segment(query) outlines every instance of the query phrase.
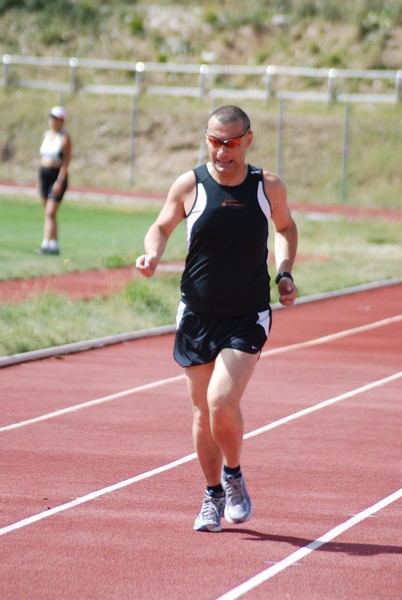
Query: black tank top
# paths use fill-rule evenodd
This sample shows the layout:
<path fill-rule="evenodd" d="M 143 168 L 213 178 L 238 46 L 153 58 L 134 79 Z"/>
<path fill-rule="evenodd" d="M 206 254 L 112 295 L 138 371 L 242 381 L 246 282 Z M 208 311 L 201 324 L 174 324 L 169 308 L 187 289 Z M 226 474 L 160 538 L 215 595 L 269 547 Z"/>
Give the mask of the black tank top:
<path fill-rule="evenodd" d="M 271 211 L 270 203 L 264 191 L 262 170 L 249 165 L 246 179 L 238 186 L 224 186 L 214 181 L 205 164 L 194 169 L 197 189 L 195 203 L 186 219 L 188 253 L 181 283 L 182 301 L 199 313 L 226 316 L 242 316 L 264 311 L 269 307 L 270 297 L 269 277 L 267 268 L 269 223 Z"/>

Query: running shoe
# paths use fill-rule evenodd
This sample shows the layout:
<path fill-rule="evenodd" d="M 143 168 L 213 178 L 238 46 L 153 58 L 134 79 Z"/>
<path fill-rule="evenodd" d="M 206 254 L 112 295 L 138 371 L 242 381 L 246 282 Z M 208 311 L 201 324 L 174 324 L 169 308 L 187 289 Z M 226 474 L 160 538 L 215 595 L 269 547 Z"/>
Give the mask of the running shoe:
<path fill-rule="evenodd" d="M 40 248 L 39 250 L 40 254 L 45 255 L 59 255 L 60 253 L 60 249 L 58 248 L 53 248 L 48 247 L 44 248 Z"/>
<path fill-rule="evenodd" d="M 251 518 L 253 511 L 252 503 L 246 489 L 244 479 L 242 475 L 236 476 L 227 473 L 223 473 L 222 478 L 222 485 L 225 491 L 225 497 L 226 501 L 225 505 L 224 516 L 227 521 L 233 524 L 242 523 L 247 521 Z"/>
<path fill-rule="evenodd" d="M 216 496 L 212 491 L 205 490 L 203 503 L 200 512 L 195 521 L 193 529 L 197 531 L 201 531 L 220 532 L 222 528 L 221 525 L 221 521 L 225 508 L 225 499 L 224 495 L 220 496 Z"/>
<path fill-rule="evenodd" d="M 60 247 L 57 241 L 55 240 L 50 240 L 49 244 L 50 254 L 56 255 L 60 254 Z"/>

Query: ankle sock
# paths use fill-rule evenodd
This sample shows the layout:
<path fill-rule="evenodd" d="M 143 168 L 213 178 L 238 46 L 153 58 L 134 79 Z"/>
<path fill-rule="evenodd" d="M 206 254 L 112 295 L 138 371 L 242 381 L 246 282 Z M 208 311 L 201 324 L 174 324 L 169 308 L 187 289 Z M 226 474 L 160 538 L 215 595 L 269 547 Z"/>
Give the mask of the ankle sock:
<path fill-rule="evenodd" d="M 225 465 L 223 466 L 224 473 L 232 475 L 236 477 L 241 475 L 241 469 L 239 464 L 236 468 L 231 468 Z"/>
<path fill-rule="evenodd" d="M 220 496 L 218 495 L 223 495 L 224 491 L 222 485 L 220 484 L 213 486 L 207 486 L 207 490 L 215 495 Z"/>

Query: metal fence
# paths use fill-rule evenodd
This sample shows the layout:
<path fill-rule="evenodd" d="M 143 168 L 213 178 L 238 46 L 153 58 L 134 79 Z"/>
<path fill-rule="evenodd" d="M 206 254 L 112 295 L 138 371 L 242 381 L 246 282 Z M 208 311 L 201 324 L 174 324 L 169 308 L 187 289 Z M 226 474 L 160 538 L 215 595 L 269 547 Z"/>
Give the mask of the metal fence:
<path fill-rule="evenodd" d="M 277 66 L 207 65 L 131 62 L 104 60 L 2 55 L 3 72 L 0 84 L 6 91 L 21 87 L 44 92 L 51 91 L 58 94 L 62 104 L 64 95 L 76 95 L 76 101 L 83 94 L 96 94 L 103 98 L 113 95 L 129 100 L 131 119 L 127 153 L 129 166 L 128 183 L 131 187 L 135 180 L 134 171 L 139 172 L 138 157 L 141 163 L 141 152 L 137 152 L 138 123 L 141 119 L 137 102 L 148 95 L 166 97 L 175 102 L 175 97 L 194 99 L 213 108 L 221 101 L 240 102 L 256 101 L 263 105 L 271 121 L 275 120 L 277 146 L 275 151 L 277 159 L 276 171 L 288 177 L 286 151 L 289 147 L 287 132 L 292 122 L 291 105 L 298 103 L 320 103 L 323 107 L 328 106 L 342 115 L 337 121 L 337 129 L 331 139 L 331 145 L 336 144 L 336 158 L 339 162 L 339 185 L 341 201 L 347 201 L 349 188 L 350 142 L 350 131 L 353 127 L 350 111 L 351 105 L 385 105 L 399 107 L 401 102 L 402 70 L 356 70 Z M 198 153 L 198 162 L 205 160 L 205 144 L 202 138 Z M 294 152 L 304 151 L 298 146 L 297 136 L 293 136 L 291 143 Z M 90 166 L 92 156 L 87 156 L 86 161 Z"/>
<path fill-rule="evenodd" d="M 10 55 L 2 55 L 3 73 L 1 83 L 4 87 L 13 86 L 56 91 L 63 93 L 75 93 L 79 91 L 96 94 L 114 94 L 136 96 L 142 93 L 153 95 L 186 96 L 201 99 L 223 99 L 227 97 L 242 99 L 255 99 L 267 102 L 272 99 L 312 102 L 368 103 L 381 103 L 394 104 L 402 101 L 402 70 L 370 70 L 277 66 L 273 65 L 263 66 L 155 63 L 69 58 L 58 58 Z M 90 75 L 87 75 L 84 82 L 82 73 L 89 70 L 96 71 L 122 72 L 133 78 L 133 84 L 109 84 L 89 82 Z M 19 67 L 27 67 L 52 68 L 65 70 L 67 76 L 62 80 L 36 79 L 28 79 L 19 75 Z M 188 82 L 184 85 L 176 85 L 168 80 L 173 76 L 186 75 Z M 365 91 L 368 82 L 387 89 L 379 93 L 371 90 Z M 290 82 L 296 79 L 303 89 L 286 89 Z M 252 87 L 248 82 L 252 77 L 258 83 Z M 354 91 L 347 90 L 349 82 L 353 82 Z M 154 74 L 159 74 L 159 81 L 155 85 Z"/>

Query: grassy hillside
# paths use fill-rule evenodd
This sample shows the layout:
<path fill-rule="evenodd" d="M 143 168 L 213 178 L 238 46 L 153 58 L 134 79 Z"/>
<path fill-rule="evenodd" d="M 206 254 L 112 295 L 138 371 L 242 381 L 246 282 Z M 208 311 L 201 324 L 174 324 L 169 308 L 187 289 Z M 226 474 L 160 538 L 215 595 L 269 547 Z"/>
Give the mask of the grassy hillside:
<path fill-rule="evenodd" d="M 0 0 L 1 53 L 46 56 L 72 56 L 137 61 L 258 65 L 272 64 L 321 67 L 395 69 L 401 67 L 402 45 L 402 0 L 360 0 L 351 4 L 334 0 L 249 0 L 246 7 L 241 0 L 192 2 L 154 2 L 75 0 Z M 131 185 L 146 190 L 165 191 L 180 171 L 192 168 L 198 159 L 205 121 L 212 108 L 211 102 L 167 97 L 142 97 L 136 112 L 134 169 L 129 170 L 133 105 L 130 97 L 59 94 L 55 92 L 31 91 L 12 86 L 7 90 L 0 90 L 0 142 L 1 146 L 0 179 L 31 183 L 36 179 L 37 153 L 41 134 L 46 125 L 48 108 L 61 100 L 67 107 L 69 114 L 68 128 L 73 138 L 74 156 L 71 171 L 71 184 L 126 189 Z M 288 103 L 284 107 L 285 122 L 282 172 L 292 200 L 300 202 L 340 202 L 344 108 L 339 106 Z M 402 177 L 398 158 L 402 153 L 402 106 L 361 105 L 352 107 L 350 116 L 348 181 L 348 202 L 370 206 L 398 206 Z M 275 171 L 278 166 L 278 105 L 274 100 L 266 106 L 258 100 L 240 103 L 250 114 L 257 135 L 249 160 Z M 50 69 L 35 73 L 33 69 L 14 68 L 13 77 L 27 76 L 68 81 L 67 71 Z M 83 71 L 78 75 L 86 80 L 109 82 L 111 73 Z M 392 82 L 365 83 L 365 91 L 392 92 Z M 133 75 L 121 73 L 117 82 L 130 83 Z M 256 80 L 242 80 L 241 85 L 256 85 Z M 303 85 L 317 86 L 317 82 L 303 80 Z"/>
<path fill-rule="evenodd" d="M 206 62 L 241 64 L 258 64 L 273 63 L 298 65 L 376 68 L 400 68 L 400 50 L 402 15 L 402 4 L 400 0 L 357 0 L 353 2 L 334 0 L 250 0 L 203 1 L 149 2 L 112 0 L 53 0 L 0 0 L 1 36 L 0 47 L 1 53 L 76 56 L 128 60 Z"/>

